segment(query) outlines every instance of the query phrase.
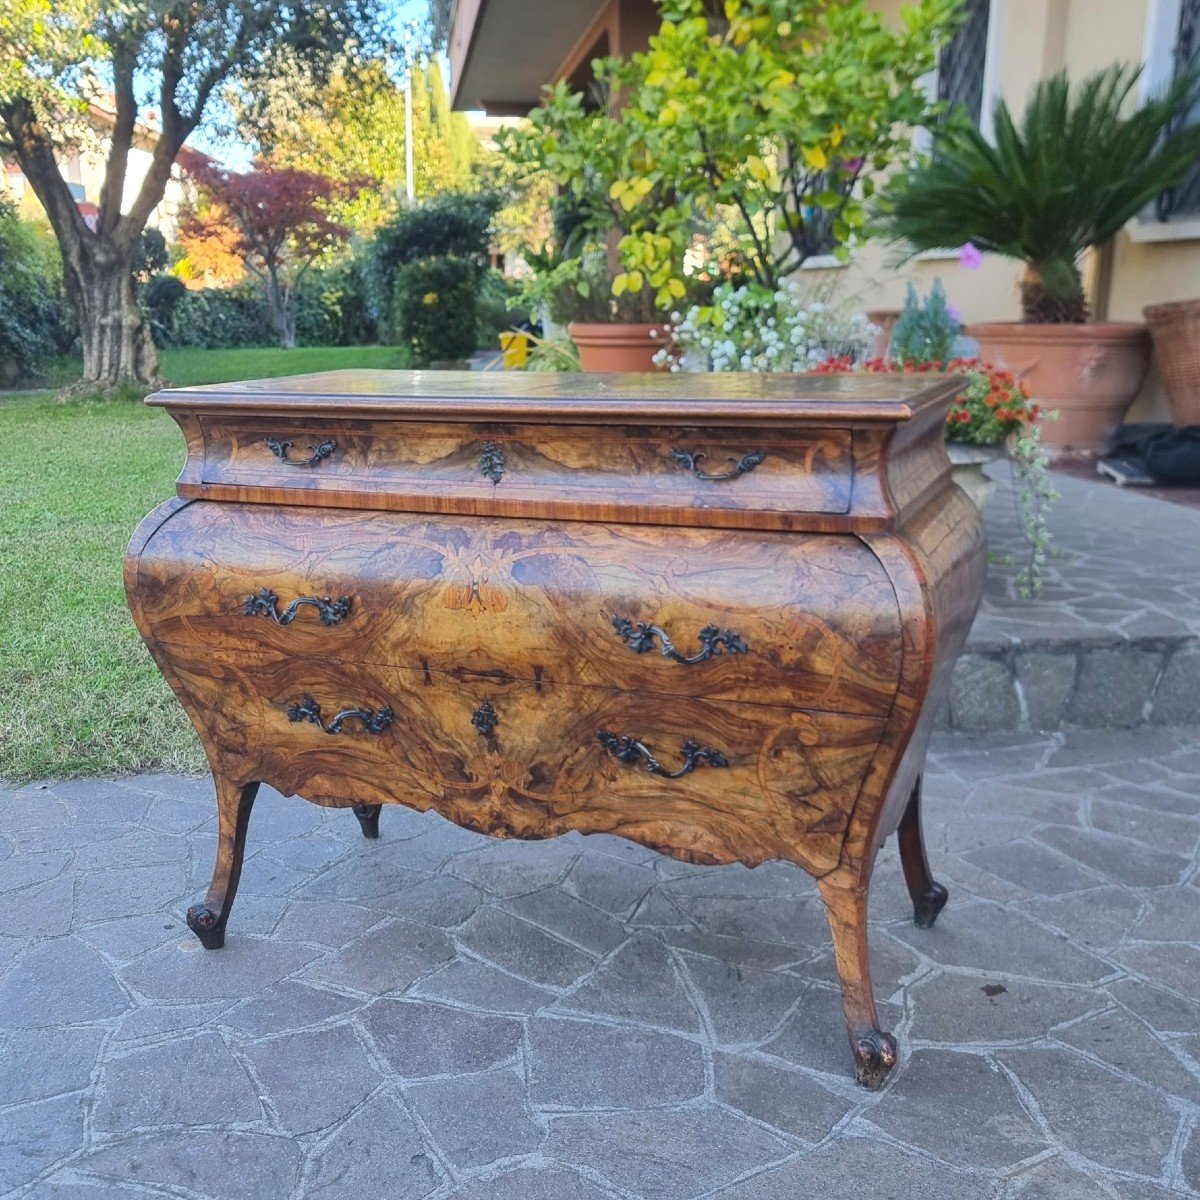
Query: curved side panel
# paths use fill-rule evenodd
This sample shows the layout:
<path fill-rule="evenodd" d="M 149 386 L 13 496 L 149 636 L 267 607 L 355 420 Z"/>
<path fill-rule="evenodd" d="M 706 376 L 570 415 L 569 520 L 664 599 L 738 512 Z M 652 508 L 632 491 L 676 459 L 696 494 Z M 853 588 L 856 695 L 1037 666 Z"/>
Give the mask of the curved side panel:
<path fill-rule="evenodd" d="M 924 761 L 936 714 L 948 691 L 951 675 L 982 597 L 987 555 L 983 525 L 977 508 L 957 486 L 950 487 L 919 511 L 899 535 L 866 536 L 863 540 L 874 550 L 891 578 L 900 606 L 904 652 L 899 689 L 870 773 L 852 815 L 839 866 L 829 877 L 831 885 L 862 886 L 870 875 L 875 854 L 884 840 L 895 832 Z"/>
<path fill-rule="evenodd" d="M 184 709 L 196 730 L 214 776 L 218 774 L 219 767 L 209 740 L 200 708 L 194 704 L 187 689 L 176 674 L 168 654 L 156 637 L 143 603 L 143 590 L 140 578 L 141 557 L 154 536 L 178 513 L 197 502 L 191 499 L 176 497 L 163 502 L 143 518 L 132 535 L 123 564 L 123 577 L 128 607 L 141 637 L 151 656 Z"/>

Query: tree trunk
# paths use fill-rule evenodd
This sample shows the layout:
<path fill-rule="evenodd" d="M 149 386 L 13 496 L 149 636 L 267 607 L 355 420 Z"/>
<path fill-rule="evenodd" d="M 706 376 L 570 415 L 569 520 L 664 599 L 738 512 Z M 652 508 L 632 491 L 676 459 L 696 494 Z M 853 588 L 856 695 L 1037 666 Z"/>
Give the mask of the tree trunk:
<path fill-rule="evenodd" d="M 268 264 L 266 276 L 266 288 L 269 313 L 282 349 L 292 349 L 296 347 L 295 320 L 291 300 L 291 291 L 281 278 L 277 267 Z"/>
<path fill-rule="evenodd" d="M 133 281 L 132 252 L 126 253 L 108 239 L 98 239 L 65 265 L 65 285 L 79 323 L 83 354 L 83 376 L 75 391 L 112 390 L 125 386 L 154 387 L 159 384 L 159 356 L 150 330 L 137 302 Z"/>

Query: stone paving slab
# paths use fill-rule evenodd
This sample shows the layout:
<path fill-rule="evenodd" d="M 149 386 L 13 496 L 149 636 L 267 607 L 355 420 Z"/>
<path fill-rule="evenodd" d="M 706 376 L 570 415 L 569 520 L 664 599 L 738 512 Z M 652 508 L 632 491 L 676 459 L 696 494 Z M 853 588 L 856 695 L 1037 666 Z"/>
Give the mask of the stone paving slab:
<path fill-rule="evenodd" d="M 209 875 L 214 807 L 208 781 L 158 776 L 35 784 L 0 794 L 0 1197 L 47 1200 L 170 1195 L 185 1200 L 372 1200 L 864 1200 L 1162 1200 L 1200 1195 L 1200 729 L 1144 726 L 1131 732 L 938 738 L 927 779 L 929 854 L 952 899 L 932 932 L 913 926 L 894 845 L 884 847 L 872 897 L 872 955 L 880 1009 L 899 1037 L 902 1063 L 880 1095 L 853 1086 L 826 930 L 813 883 L 791 866 L 693 868 L 608 836 L 520 844 L 493 841 L 400 808 L 384 810 L 379 842 L 362 840 L 354 817 L 264 791 L 251 820 L 249 860 L 224 951 L 203 952 L 181 918 Z"/>
<path fill-rule="evenodd" d="M 1027 556 L 1007 472 L 1002 468 L 995 474 L 1001 485 L 983 512 L 992 558 L 981 609 L 956 668 L 950 696 L 939 717 L 942 727 L 974 732 L 1130 727 L 1146 723 L 1171 725 L 1200 722 L 1200 508 L 1186 507 L 1094 481 L 1056 473 L 1053 482 L 1062 495 L 1049 514 L 1055 550 L 1046 568 L 1044 593 L 1035 601 L 1020 598 L 1015 580 Z"/>

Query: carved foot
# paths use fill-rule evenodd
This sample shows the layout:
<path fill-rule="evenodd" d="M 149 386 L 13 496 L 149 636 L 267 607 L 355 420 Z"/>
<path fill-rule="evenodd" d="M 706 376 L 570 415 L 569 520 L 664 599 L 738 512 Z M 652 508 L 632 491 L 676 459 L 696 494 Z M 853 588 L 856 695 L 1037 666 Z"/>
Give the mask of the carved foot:
<path fill-rule="evenodd" d="M 915 924 L 921 928 L 928 929 L 933 927 L 939 914 L 948 901 L 948 891 L 941 883 L 931 880 L 920 895 L 913 900 Z"/>
<path fill-rule="evenodd" d="M 933 879 L 926 854 L 921 816 L 922 800 L 922 779 L 918 777 L 898 829 L 899 845 L 903 871 L 914 910 L 915 924 L 921 928 L 932 928 L 940 912 L 947 902 L 948 893 L 945 887 Z"/>
<path fill-rule="evenodd" d="M 855 1060 L 855 1081 L 869 1090 L 879 1090 L 897 1062 L 897 1043 L 890 1033 L 872 1029 L 857 1037 L 853 1042 L 852 1047 Z"/>
<path fill-rule="evenodd" d="M 220 777 L 215 777 L 218 809 L 218 838 L 216 859 L 212 879 L 204 903 L 191 906 L 186 915 L 187 923 L 207 950 L 219 949 L 224 945 L 225 929 L 236 893 L 242 867 L 249 818 L 259 786 L 257 782 L 241 785 L 233 784 Z"/>
<path fill-rule="evenodd" d="M 355 804 L 352 810 L 360 825 L 364 837 L 375 839 L 379 837 L 379 819 L 382 805 L 360 804 Z"/>
<path fill-rule="evenodd" d="M 212 950 L 223 948 L 225 940 L 225 924 L 219 918 L 218 914 L 202 903 L 190 907 L 186 914 L 186 923 L 199 939 L 205 949 Z"/>

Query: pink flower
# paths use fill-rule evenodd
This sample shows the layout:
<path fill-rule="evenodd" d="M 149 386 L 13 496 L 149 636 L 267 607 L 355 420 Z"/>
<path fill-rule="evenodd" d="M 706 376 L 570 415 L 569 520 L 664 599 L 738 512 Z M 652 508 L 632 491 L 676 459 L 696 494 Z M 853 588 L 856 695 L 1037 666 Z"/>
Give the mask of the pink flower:
<path fill-rule="evenodd" d="M 961 324 L 963 319 L 961 311 L 953 305 L 947 305 L 947 314 L 952 321 Z"/>
<path fill-rule="evenodd" d="M 959 259 L 960 265 L 964 268 L 970 270 L 978 270 L 983 264 L 983 255 L 972 243 L 968 242 L 960 248 Z"/>

